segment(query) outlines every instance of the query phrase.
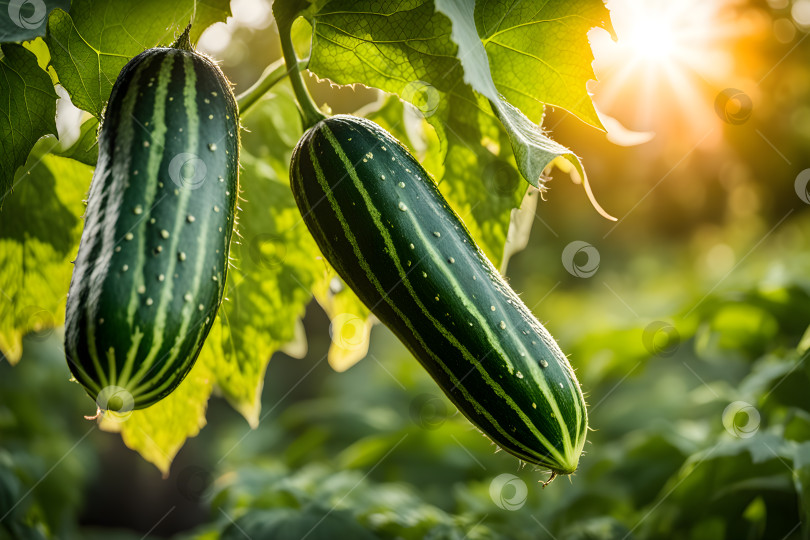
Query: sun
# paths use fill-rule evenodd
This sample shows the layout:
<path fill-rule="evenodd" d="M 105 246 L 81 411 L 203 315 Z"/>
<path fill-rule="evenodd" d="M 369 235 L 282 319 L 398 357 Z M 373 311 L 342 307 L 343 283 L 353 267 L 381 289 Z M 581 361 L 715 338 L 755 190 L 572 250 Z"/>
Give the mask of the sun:
<path fill-rule="evenodd" d="M 629 47 L 631 47 L 639 60 L 651 62 L 658 61 L 670 61 L 675 55 L 678 49 L 678 36 L 677 32 L 669 21 L 652 19 L 647 22 L 634 27 L 629 35 L 625 38 Z"/>
<path fill-rule="evenodd" d="M 730 86 L 729 81 L 733 76 L 732 42 L 739 37 L 739 27 L 732 18 L 734 0 L 719 0 L 711 2 L 700 0 L 609 0 L 607 4 L 617 38 L 615 42 L 604 36 L 591 40 L 596 60 L 594 66 L 601 82 L 594 89 L 594 98 L 601 111 L 630 120 L 634 128 L 648 130 L 681 129 L 680 123 L 686 123 L 693 132 L 705 131 L 706 106 L 710 109 L 718 92 Z"/>

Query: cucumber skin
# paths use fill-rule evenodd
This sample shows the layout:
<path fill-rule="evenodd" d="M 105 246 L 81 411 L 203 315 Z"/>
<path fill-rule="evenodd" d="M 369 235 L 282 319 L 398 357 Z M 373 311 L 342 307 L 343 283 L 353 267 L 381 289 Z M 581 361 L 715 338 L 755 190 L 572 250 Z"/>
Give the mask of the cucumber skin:
<path fill-rule="evenodd" d="M 569 474 L 576 469 L 587 431 L 587 414 L 584 399 L 574 372 L 555 341 L 513 291 L 475 243 L 460 218 L 451 209 L 426 171 L 394 137 L 371 121 L 340 114 L 320 122 L 304 134 L 293 153 L 291 164 L 291 186 L 300 212 L 325 257 L 370 310 L 400 338 L 458 408 L 479 429 L 502 448 L 525 461 L 546 467 L 558 474 Z"/>
<path fill-rule="evenodd" d="M 237 107 L 229 82 L 211 59 L 187 49 L 153 48 L 138 55 L 123 68 L 112 89 L 99 136 L 99 158 L 90 189 L 84 227 L 70 287 L 66 311 L 65 352 L 73 376 L 102 408 L 109 392 L 99 397 L 101 389 L 122 387 L 132 400 L 123 407 L 139 410 L 158 402 L 174 390 L 190 371 L 211 328 L 223 296 L 238 190 L 239 124 Z"/>

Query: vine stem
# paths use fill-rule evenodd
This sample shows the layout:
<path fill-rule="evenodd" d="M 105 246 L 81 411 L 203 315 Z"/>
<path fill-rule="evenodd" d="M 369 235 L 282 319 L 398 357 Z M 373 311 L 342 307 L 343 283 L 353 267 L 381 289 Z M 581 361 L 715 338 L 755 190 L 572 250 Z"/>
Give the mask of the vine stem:
<path fill-rule="evenodd" d="M 305 85 L 299 69 L 295 69 L 299 62 L 293 46 L 291 34 L 291 22 L 278 27 L 283 55 L 292 86 L 300 107 L 305 130 L 311 127 L 321 120 L 327 118 L 318 108 L 312 99 Z"/>
<path fill-rule="evenodd" d="M 240 117 L 245 115 L 259 100 L 268 91 L 286 77 L 289 73 L 284 59 L 280 59 L 267 67 L 257 81 L 249 88 L 243 92 L 237 97 L 237 101 Z M 307 60 L 300 60 L 294 70 L 299 71 L 307 66 Z"/>

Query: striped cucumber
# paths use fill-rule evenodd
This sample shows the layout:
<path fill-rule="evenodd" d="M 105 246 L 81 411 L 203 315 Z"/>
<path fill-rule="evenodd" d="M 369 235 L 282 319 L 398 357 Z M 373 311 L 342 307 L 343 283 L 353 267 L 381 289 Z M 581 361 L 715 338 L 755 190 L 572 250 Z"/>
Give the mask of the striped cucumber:
<path fill-rule="evenodd" d="M 237 106 L 229 82 L 210 59 L 193 51 L 188 41 L 187 31 L 173 47 L 148 49 L 131 60 L 123 69 L 113 87 L 99 135 L 99 156 L 89 193 L 85 224 L 72 277 L 66 310 L 65 350 L 71 372 L 103 410 L 125 411 L 148 407 L 168 395 L 190 371 L 210 330 L 223 295 L 236 207 L 239 133 Z"/>
<path fill-rule="evenodd" d="M 422 364 L 461 412 L 496 444 L 523 460 L 548 468 L 554 474 L 570 474 L 576 469 L 587 432 L 587 409 L 575 374 L 556 342 L 522 302 L 475 243 L 459 217 L 451 209 L 425 170 L 395 138 L 371 121 L 340 114 L 316 123 L 299 141 L 291 161 L 291 185 L 300 212 L 326 258 L 375 315 L 394 332 Z"/>

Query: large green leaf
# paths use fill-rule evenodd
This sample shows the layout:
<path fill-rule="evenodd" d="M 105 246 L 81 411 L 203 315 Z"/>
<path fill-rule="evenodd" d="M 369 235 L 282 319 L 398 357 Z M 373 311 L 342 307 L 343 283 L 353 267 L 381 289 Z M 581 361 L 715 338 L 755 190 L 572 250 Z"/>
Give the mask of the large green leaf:
<path fill-rule="evenodd" d="M 230 13 L 228 0 L 208 0 L 204 2 L 185 0 L 169 3 L 159 0 L 142 0 L 136 3 L 125 0 L 100 1 L 96 0 L 73 0 L 69 13 L 59 8 L 50 14 L 46 39 L 51 52 L 51 62 L 74 104 L 100 118 L 113 84 L 122 68 L 131 58 L 150 47 L 170 44 L 189 22 L 194 21 L 191 38 L 193 42 L 205 28 L 214 22 L 225 19 Z"/>
<path fill-rule="evenodd" d="M 441 91 L 454 87 L 461 73 L 455 68 L 460 60 L 464 67 L 463 79 L 477 91 L 493 99 L 489 91 L 491 80 L 502 94 L 536 123 L 540 122 L 545 104 L 562 107 L 596 127 L 602 127 L 586 89 L 586 82 L 594 77 L 587 33 L 592 27 L 601 27 L 612 32 L 608 12 L 601 0 L 578 0 L 574 2 L 552 2 L 537 0 L 514 3 L 506 0 L 469 3 L 458 0 L 437 0 L 434 7 L 454 22 L 452 41 L 448 39 L 450 27 L 446 18 L 434 12 L 432 0 L 366 1 L 333 0 L 319 2 L 305 13 L 314 23 L 312 68 L 317 72 L 331 62 L 333 71 L 344 71 L 346 78 L 355 78 L 357 82 L 386 89 L 390 86 L 404 88 L 416 81 L 428 82 Z M 452 42 L 459 44 L 463 50 L 459 54 Z"/>
<path fill-rule="evenodd" d="M 92 168 L 73 160 L 48 154 L 47 150 L 55 144 L 55 139 L 48 138 L 41 141 L 15 179 L 17 186 L 13 194 L 8 197 L 7 206 L 0 214 L 0 328 L 0 351 L 14 363 L 19 359 L 22 351 L 22 338 L 27 332 L 48 329 L 64 323 L 64 307 L 72 269 L 70 262 L 74 258 L 82 228 L 80 217 L 84 210 L 83 202 L 92 174 Z"/>
<path fill-rule="evenodd" d="M 479 3 L 475 6 L 485 6 L 476 11 L 472 3 L 455 0 L 436 0 L 436 7 L 452 21 L 452 37 L 459 47 L 459 59 L 464 68 L 465 80 L 479 93 L 489 99 L 492 108 L 508 133 L 518 167 L 523 177 L 536 188 L 541 187 L 546 169 L 558 156 L 566 159 L 575 167 L 574 181 L 583 181 L 586 192 L 597 210 L 602 214 L 609 217 L 594 200 L 581 162 L 575 154 L 546 135 L 538 124 L 542 119 L 544 102 L 562 105 L 559 99 L 572 102 L 568 108 L 596 127 L 602 128 L 586 89 L 586 80 L 594 78 L 590 65 L 591 55 L 581 53 L 587 50 L 587 30 L 600 22 L 582 14 L 586 9 L 580 5 L 570 13 L 566 12 L 568 4 L 543 2 L 542 7 L 533 2 L 519 4 L 510 9 L 496 3 Z M 571 56 L 579 57 L 586 69 L 571 81 L 562 76 L 563 84 L 550 83 L 550 76 L 541 82 L 529 76 L 539 71 L 532 65 L 524 65 L 527 57 L 558 74 L 563 66 L 578 66 Z M 577 21 L 573 28 L 564 25 L 564 37 L 582 42 L 580 48 L 572 48 L 561 55 L 558 41 L 545 34 L 526 30 L 542 28 L 543 23 L 558 24 L 569 17 Z M 479 23 L 484 18 L 484 27 L 489 28 L 489 19 L 497 14 L 497 19 L 490 22 L 497 28 L 496 35 L 509 40 L 511 47 L 496 40 L 487 43 L 499 45 L 496 50 L 507 48 L 511 54 L 491 58 L 479 37 L 481 24 L 476 32 L 476 16 Z M 507 88 L 521 108 L 516 107 L 501 95 Z M 601 3 L 588 1 L 589 6 L 598 5 L 600 13 L 608 14 Z M 550 96 L 541 101 L 536 95 Z M 525 92 L 517 87 L 522 84 L 526 85 Z"/>
<path fill-rule="evenodd" d="M 3 44 L 0 48 L 4 57 L 0 60 L 0 207 L 2 207 L 12 189 L 15 172 L 23 164 L 37 140 L 44 135 L 56 132 L 55 117 L 57 96 L 50 78 L 39 66 L 35 54 L 16 44 Z"/>
<path fill-rule="evenodd" d="M 536 123 L 542 119 L 544 104 L 562 107 L 594 127 L 603 128 L 586 89 L 587 80 L 596 79 L 591 64 L 593 60 L 587 35 L 590 28 L 601 27 L 612 33 L 608 10 L 602 0 L 569 0 L 564 2 L 541 0 L 514 2 L 510 0 L 493 0 L 484 2 L 475 2 L 475 27 L 485 47 L 495 85 L 508 101 Z M 453 0 L 438 0 L 437 5 L 456 3 L 472 11 L 472 3 Z"/>

